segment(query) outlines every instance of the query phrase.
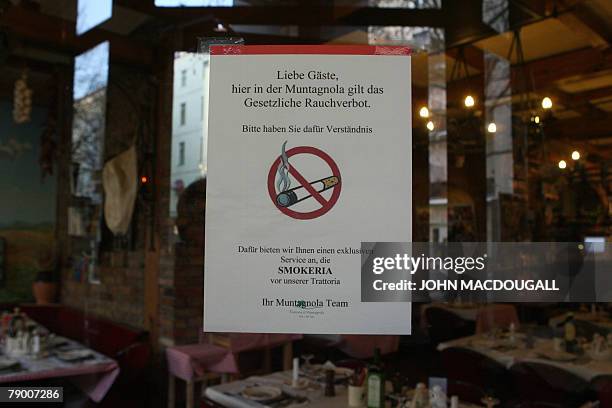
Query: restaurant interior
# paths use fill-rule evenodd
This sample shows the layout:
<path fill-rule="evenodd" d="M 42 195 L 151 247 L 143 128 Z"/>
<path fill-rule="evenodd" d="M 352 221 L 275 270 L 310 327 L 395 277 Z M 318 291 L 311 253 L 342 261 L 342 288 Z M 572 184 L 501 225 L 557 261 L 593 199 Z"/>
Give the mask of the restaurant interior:
<path fill-rule="evenodd" d="M 377 406 L 404 407 L 612 407 L 612 310 L 607 303 L 501 303 L 446 301 L 415 302 L 412 306 L 412 336 L 381 335 L 204 333 L 202 328 L 207 151 L 209 44 L 226 42 L 291 45 L 308 44 L 399 45 L 412 48 L 412 120 L 413 170 L 412 236 L 414 242 L 566 242 L 606 244 L 612 233 L 612 1 L 599 0 L 0 0 L 0 386 L 62 386 L 64 402 L 54 406 L 255 408 Z M 382 378 L 382 402 L 363 396 L 372 372 Z"/>

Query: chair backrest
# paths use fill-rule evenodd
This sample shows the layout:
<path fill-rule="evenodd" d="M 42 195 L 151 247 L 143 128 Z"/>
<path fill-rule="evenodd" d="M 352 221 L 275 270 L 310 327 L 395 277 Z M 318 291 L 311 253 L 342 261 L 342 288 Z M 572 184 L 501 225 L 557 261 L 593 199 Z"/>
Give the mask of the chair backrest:
<path fill-rule="evenodd" d="M 342 341 L 338 348 L 350 357 L 358 359 L 367 359 L 373 357 L 375 349 L 378 348 L 383 356 L 397 351 L 399 346 L 399 336 L 393 335 L 342 335 L 341 337 Z"/>
<path fill-rule="evenodd" d="M 427 323 L 429 336 L 431 341 L 436 344 L 442 342 L 458 338 L 469 336 L 474 334 L 475 326 L 474 322 L 464 319 L 452 312 L 439 307 L 428 307 L 425 312 L 425 316 Z"/>
<path fill-rule="evenodd" d="M 576 329 L 576 334 L 580 337 L 584 337 L 591 340 L 596 333 L 605 337 L 611 331 L 594 323 L 589 321 L 577 319 L 574 322 Z"/>
<path fill-rule="evenodd" d="M 464 390 L 467 395 L 463 395 L 459 394 L 459 397 L 474 403 L 480 403 L 480 400 L 474 400 L 483 394 L 488 394 L 494 396 L 502 401 L 507 401 L 510 395 L 508 386 L 509 378 L 508 371 L 504 365 L 492 359 L 485 355 L 471 349 L 460 347 L 450 347 L 441 351 L 441 357 L 443 366 L 450 381 L 457 383 L 457 387 Z"/>
<path fill-rule="evenodd" d="M 477 315 L 476 324 L 476 333 L 484 333 L 490 331 L 495 328 L 500 328 L 507 329 L 513 322 L 518 329 L 519 323 L 518 315 L 514 305 L 506 304 L 489 304 L 480 308 Z"/>
<path fill-rule="evenodd" d="M 563 407 L 576 407 L 589 400 L 592 396 L 589 392 L 589 383 L 582 378 L 568 371 L 556 366 L 544 363 L 528 362 L 514 364 L 510 370 L 514 387 L 517 395 L 521 401 L 536 401 L 545 403 L 556 404 Z"/>
<path fill-rule="evenodd" d="M 591 380 L 590 385 L 591 391 L 600 403 L 600 407 L 612 407 L 612 375 L 603 375 L 595 377 Z"/>

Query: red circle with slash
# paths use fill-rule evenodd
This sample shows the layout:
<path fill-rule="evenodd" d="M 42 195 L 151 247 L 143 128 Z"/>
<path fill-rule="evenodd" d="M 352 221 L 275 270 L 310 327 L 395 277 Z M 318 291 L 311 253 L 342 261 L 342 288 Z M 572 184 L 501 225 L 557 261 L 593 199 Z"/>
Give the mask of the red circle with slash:
<path fill-rule="evenodd" d="M 321 216 L 330 211 L 337 201 L 339 197 L 341 189 L 341 180 L 339 168 L 332 158 L 326 153 L 316 148 L 309 146 L 299 146 L 286 151 L 287 158 L 300 154 L 310 154 L 318 157 L 327 163 L 332 172 L 332 176 L 336 176 L 340 182 L 334 186 L 331 197 L 327 200 L 311 186 L 309 182 L 292 166 L 289 167 L 289 172 L 298 182 L 303 187 L 321 204 L 321 208 L 308 212 L 300 212 L 278 205 L 276 198 L 277 194 L 275 184 L 275 177 L 282 160 L 280 156 L 273 162 L 268 175 L 268 188 L 270 197 L 277 208 L 285 214 L 293 218 L 303 220 L 313 219 Z"/>

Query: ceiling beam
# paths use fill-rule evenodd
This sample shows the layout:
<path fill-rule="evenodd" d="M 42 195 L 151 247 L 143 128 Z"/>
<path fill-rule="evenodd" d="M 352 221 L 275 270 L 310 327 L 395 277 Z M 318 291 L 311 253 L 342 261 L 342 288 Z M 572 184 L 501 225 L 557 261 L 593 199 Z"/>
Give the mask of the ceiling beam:
<path fill-rule="evenodd" d="M 607 86 L 605 87 L 597 88 L 586 91 L 583 91 L 575 93 L 570 93 L 571 97 L 578 102 L 586 101 L 590 101 L 612 97 L 612 86 Z"/>
<path fill-rule="evenodd" d="M 612 49 L 604 50 L 586 48 L 527 62 L 527 72 L 531 72 L 536 89 L 531 91 L 536 93 L 541 97 L 551 94 L 555 89 L 559 93 L 552 96 L 555 100 L 561 93 L 557 88 L 557 82 L 561 80 L 579 75 L 590 74 L 605 70 L 612 69 Z M 460 106 L 467 92 L 471 93 L 477 98 L 477 106 L 482 106 L 482 99 L 484 91 L 483 80 L 483 73 L 447 82 L 447 99 L 449 107 Z M 604 97 L 610 94 L 610 89 L 603 88 L 576 94 L 563 93 L 563 100 L 558 102 L 568 109 L 574 110 L 578 105 L 581 112 L 590 116 L 601 117 L 602 113 L 596 108 L 587 104 L 591 100 Z M 512 77 L 516 79 L 520 75 L 524 75 L 524 68 L 513 64 L 512 71 Z M 426 88 L 419 88 L 414 89 L 423 95 L 427 94 Z M 516 87 L 512 89 L 512 95 L 517 95 Z"/>
<path fill-rule="evenodd" d="M 581 7 L 581 11 L 577 11 L 569 13 L 565 13 L 559 16 L 560 21 L 569 28 L 585 37 L 593 47 L 604 48 L 610 46 L 612 35 L 605 22 L 601 22 L 597 17 L 593 16 L 589 10 Z"/>
<path fill-rule="evenodd" d="M 609 22 L 602 18 L 583 1 L 577 0 L 561 0 L 560 3 L 569 8 L 570 12 L 559 14 L 558 19 L 571 29 L 583 35 L 593 47 L 605 48 L 609 47 L 612 42 L 612 29 Z"/>
<path fill-rule="evenodd" d="M 559 80 L 579 75 L 588 75 L 600 71 L 612 68 L 612 49 L 602 50 L 590 48 L 585 48 L 577 50 L 571 51 L 540 59 L 527 62 L 528 68 L 532 75 L 534 82 L 539 89 L 545 89 L 549 87 Z"/>
<path fill-rule="evenodd" d="M 584 116 L 592 117 L 597 116 L 601 117 L 606 115 L 606 112 L 598 108 L 585 99 L 573 95 L 556 88 L 551 88 L 546 91 L 547 95 L 553 99 L 553 103 L 558 103 L 566 109 L 579 113 Z"/>
<path fill-rule="evenodd" d="M 34 44 L 38 46 L 49 47 L 59 52 L 76 55 L 93 47 L 104 41 L 110 41 L 110 52 L 112 61 L 141 66 L 150 66 L 153 60 L 153 53 L 151 48 L 145 44 L 133 40 L 101 29 L 93 29 L 79 37 L 75 33 L 75 23 L 18 6 L 12 6 L 0 15 L 0 28 L 30 44 Z"/>
<path fill-rule="evenodd" d="M 590 120 L 585 124 L 584 118 L 579 117 L 561 120 L 552 120 L 545 123 L 545 132 L 547 137 L 557 139 L 580 140 L 588 140 L 608 137 L 612 136 L 612 129 L 610 129 L 610 123 L 612 123 L 612 114 L 607 112 L 604 116 Z"/>
<path fill-rule="evenodd" d="M 288 6 L 277 5 L 261 6 L 211 7 L 155 7 L 153 0 L 114 0 L 117 5 L 170 21 L 182 23 L 207 17 L 228 24 L 256 25 L 338 26 L 359 26 L 382 25 L 445 27 L 447 21 L 445 14 L 441 9 L 418 9 L 320 5 L 320 4 Z"/>

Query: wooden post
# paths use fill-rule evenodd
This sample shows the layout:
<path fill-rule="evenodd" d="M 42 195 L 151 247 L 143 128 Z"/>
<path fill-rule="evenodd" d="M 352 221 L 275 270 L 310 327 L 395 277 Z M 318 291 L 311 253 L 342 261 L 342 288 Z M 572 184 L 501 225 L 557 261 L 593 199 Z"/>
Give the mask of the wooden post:
<path fill-rule="evenodd" d="M 186 408 L 194 408 L 194 381 L 192 380 L 188 380 L 186 384 Z"/>
<path fill-rule="evenodd" d="M 168 408 L 175 408 L 176 401 L 175 401 L 176 379 L 172 374 L 169 374 L 168 379 Z"/>

